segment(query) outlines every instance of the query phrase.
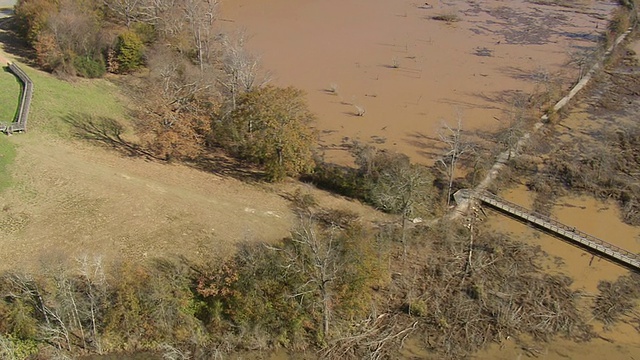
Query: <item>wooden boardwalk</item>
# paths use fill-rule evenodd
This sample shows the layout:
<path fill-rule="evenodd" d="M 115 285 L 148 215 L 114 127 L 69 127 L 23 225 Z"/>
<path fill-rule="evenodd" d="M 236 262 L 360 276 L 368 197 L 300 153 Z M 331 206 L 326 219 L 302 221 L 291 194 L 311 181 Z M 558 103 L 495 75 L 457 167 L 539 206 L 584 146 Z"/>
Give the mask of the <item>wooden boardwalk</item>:
<path fill-rule="evenodd" d="M 622 264 L 635 270 L 640 270 L 640 255 L 635 254 L 595 237 L 580 231 L 574 227 L 568 226 L 546 216 L 531 211 L 523 207 L 505 200 L 487 192 L 474 193 L 469 190 L 460 190 L 456 195 L 456 199 L 474 199 L 502 213 L 510 216 L 518 220 L 529 223 L 560 238 L 568 240 L 575 244 Z"/>
<path fill-rule="evenodd" d="M 27 123 L 33 91 L 33 83 L 27 74 L 19 67 L 14 63 L 9 63 L 8 68 L 12 72 L 18 77 L 23 84 L 22 91 L 15 121 L 8 124 L 4 124 L 0 123 L 0 132 L 8 133 L 19 132 L 26 132 L 27 128 Z"/>

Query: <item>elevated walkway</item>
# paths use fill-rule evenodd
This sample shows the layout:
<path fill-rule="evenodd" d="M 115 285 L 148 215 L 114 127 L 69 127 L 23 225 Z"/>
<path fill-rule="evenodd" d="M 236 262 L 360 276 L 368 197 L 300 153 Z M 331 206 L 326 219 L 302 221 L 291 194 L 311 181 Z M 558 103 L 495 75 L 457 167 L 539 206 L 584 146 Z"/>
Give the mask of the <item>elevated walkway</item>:
<path fill-rule="evenodd" d="M 0 132 L 8 133 L 9 134 L 15 132 L 26 132 L 27 128 L 27 123 L 33 91 L 33 83 L 27 74 L 19 67 L 14 63 L 9 63 L 8 66 L 9 70 L 17 76 L 23 84 L 21 97 L 15 121 L 9 124 L 0 123 Z"/>
<path fill-rule="evenodd" d="M 573 227 L 561 223 L 544 215 L 533 212 L 523 207 L 505 200 L 487 192 L 482 192 L 474 193 L 472 190 L 460 190 L 454 195 L 457 202 L 470 201 L 476 200 L 504 214 L 516 219 L 530 224 L 555 236 L 569 241 L 574 244 L 635 270 L 640 270 L 640 255 L 635 254 L 600 239 L 580 231 Z"/>

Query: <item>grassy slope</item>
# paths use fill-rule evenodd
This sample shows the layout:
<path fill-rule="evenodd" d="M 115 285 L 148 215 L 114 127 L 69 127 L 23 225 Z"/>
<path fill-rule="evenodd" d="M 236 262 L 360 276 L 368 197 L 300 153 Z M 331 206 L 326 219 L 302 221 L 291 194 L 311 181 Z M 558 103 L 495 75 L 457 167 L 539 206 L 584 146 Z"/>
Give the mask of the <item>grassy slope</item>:
<path fill-rule="evenodd" d="M 21 87 L 19 81 L 12 73 L 8 71 L 4 66 L 0 72 L 0 90 L 0 122 L 4 123 L 8 123 L 12 122 L 15 116 L 19 102 Z"/>
<path fill-rule="evenodd" d="M 113 83 L 105 80 L 59 80 L 49 74 L 24 66 L 23 69 L 34 81 L 34 94 L 27 133 L 0 138 L 0 143 L 12 144 L 16 150 L 15 159 L 9 168 L 13 183 L 0 194 L 0 207 L 9 209 L 0 213 L 0 247 L 8 251 L 0 251 L 0 271 L 11 268 L 32 269 L 53 256 L 66 259 L 94 254 L 113 260 L 180 254 L 192 258 L 207 258 L 212 254 L 223 256 L 233 251 L 235 242 L 247 238 L 269 241 L 287 236 L 293 223 L 288 202 L 279 194 L 229 178 L 203 172 L 184 165 L 160 163 L 134 157 L 126 157 L 88 141 L 77 141 L 72 127 L 64 118 L 73 117 L 76 122 L 89 116 L 109 117 L 128 125 L 127 100 Z"/>
<path fill-rule="evenodd" d="M 106 116 L 118 119 L 125 118 L 126 109 L 118 99 L 116 86 L 105 80 L 94 80 L 90 81 L 80 79 L 73 82 L 62 81 L 47 73 L 22 65 L 21 67 L 31 78 L 34 82 L 34 93 L 29 120 L 29 133 L 16 135 L 22 137 L 26 136 L 30 137 L 34 133 L 48 133 L 63 137 L 69 137 L 72 130 L 66 119 L 73 117 L 77 120 L 85 116 Z M 0 121 L 7 123 L 12 121 L 19 102 L 21 87 L 15 76 L 3 70 L 0 75 Z M 10 166 L 16 156 L 16 148 L 11 138 L 4 136 L 0 136 L 0 191 L 11 186 Z"/>
<path fill-rule="evenodd" d="M 0 99 L 0 122 L 5 123 L 9 123 L 13 121 L 19 102 L 21 87 L 19 82 L 13 74 L 7 71 L 7 67 L 3 67 L 0 73 Z M 11 177 L 9 173 L 9 166 L 15 157 L 15 147 L 5 136 L 0 136 L 0 192 L 11 185 Z"/>
<path fill-rule="evenodd" d="M 70 82 L 60 80 L 49 74 L 22 65 L 23 69 L 30 77 L 34 83 L 34 92 L 29 123 L 29 131 L 52 133 L 64 137 L 69 137 L 71 128 L 67 121 L 71 116 L 77 120 L 87 116 L 105 116 L 117 119 L 125 119 L 126 109 L 118 99 L 118 92 L 116 86 L 105 80 L 95 80 L 75 79 Z"/>

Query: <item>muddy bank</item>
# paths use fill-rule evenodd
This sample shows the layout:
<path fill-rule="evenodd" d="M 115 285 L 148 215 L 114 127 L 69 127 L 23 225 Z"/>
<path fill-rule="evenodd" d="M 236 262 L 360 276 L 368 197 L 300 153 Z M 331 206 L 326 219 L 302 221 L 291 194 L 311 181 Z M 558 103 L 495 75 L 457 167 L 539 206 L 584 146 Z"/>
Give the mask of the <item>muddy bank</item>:
<path fill-rule="evenodd" d="M 566 88 L 577 78 L 578 67 L 564 66 L 571 56 L 594 46 L 606 23 L 606 16 L 614 6 L 611 2 L 588 2 L 575 8 L 541 5 L 520 1 L 506 5 L 501 1 L 436 2 L 425 5 L 408 1 L 357 0 L 320 2 L 304 0 L 293 3 L 283 0 L 266 3 L 251 0 L 223 3 L 222 13 L 229 29 L 244 29 L 251 37 L 249 47 L 262 56 L 264 67 L 273 72 L 275 84 L 297 86 L 307 92 L 312 110 L 317 114 L 322 143 L 330 159 L 345 160 L 345 154 L 339 150 L 345 140 L 358 139 L 406 153 L 418 162 L 431 163 L 439 153 L 433 142 L 443 121 L 453 123 L 459 115 L 464 119 L 464 127 L 470 131 L 496 129 L 506 122 L 503 112 L 515 93 L 533 91 L 540 80 L 561 79 Z M 456 21 L 436 21 L 434 17 L 448 15 Z M 357 106 L 366 110 L 364 117 L 356 116 Z"/>

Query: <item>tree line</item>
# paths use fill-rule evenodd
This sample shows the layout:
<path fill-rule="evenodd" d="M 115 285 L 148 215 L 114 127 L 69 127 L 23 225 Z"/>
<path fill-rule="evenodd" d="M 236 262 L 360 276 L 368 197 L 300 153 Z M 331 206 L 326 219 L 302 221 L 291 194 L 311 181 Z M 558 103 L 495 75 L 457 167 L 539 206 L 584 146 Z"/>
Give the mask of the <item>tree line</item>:
<path fill-rule="evenodd" d="M 466 225 L 447 223 L 429 227 L 413 227 L 407 234 L 407 244 L 399 244 L 396 226 L 373 227 L 352 212 L 319 208 L 311 196 L 298 193 L 293 200 L 299 220 L 287 238 L 275 243 L 242 243 L 231 258 L 214 258 L 202 263 L 168 258 L 108 263 L 96 257 L 83 257 L 69 263 L 49 263 L 40 271 L 28 273 L 6 272 L 0 275 L 0 356 L 4 359 L 66 358 L 83 355 L 139 351 L 159 352 L 172 359 L 214 359 L 245 351 L 269 351 L 280 347 L 297 354 L 307 353 L 320 358 L 395 358 L 409 336 L 444 359 L 466 357 L 489 343 L 510 336 L 526 345 L 523 334 L 547 341 L 557 335 L 588 341 L 595 333 L 579 310 L 581 293 L 570 289 L 571 280 L 564 276 L 544 274 L 534 261 L 541 250 L 514 241 L 483 226 L 477 219 L 469 219 Z M 594 313 L 598 315 L 618 288 L 606 283 Z M 408 259 L 401 255 L 407 246 L 415 255 Z M 618 313 L 629 313 L 628 307 Z"/>
<path fill-rule="evenodd" d="M 159 159 L 195 161 L 208 152 L 220 149 L 262 169 L 269 181 L 310 172 L 315 166 L 312 151 L 316 143 L 312 122 L 314 118 L 304 99 L 304 93 L 298 89 L 269 86 L 267 74 L 261 70 L 258 57 L 246 50 L 246 34 L 226 34 L 217 27 L 218 0 L 108 0 L 100 1 L 78 0 L 20 0 L 16 6 L 16 28 L 34 50 L 34 60 L 42 68 L 62 76 L 100 77 L 108 73 L 116 74 L 128 95 L 135 100 L 131 112 L 136 134 L 145 152 Z"/>
<path fill-rule="evenodd" d="M 289 176 L 300 176 L 323 187 L 366 201 L 385 211 L 401 214 L 404 223 L 412 216 L 421 216 L 413 210 L 437 203 L 433 199 L 446 197 L 447 206 L 455 188 L 460 186 L 454 179 L 459 162 L 475 155 L 468 138 L 463 132 L 460 117 L 456 128 L 445 126 L 439 140 L 445 147 L 438 166 L 432 168 L 411 164 L 406 156 L 390 153 L 357 143 L 348 144 L 360 169 L 349 169 L 325 163 L 318 148 L 313 114 L 309 109 L 302 90 L 270 86 L 268 73 L 261 69 L 259 58 L 246 49 L 247 35 L 242 33 L 231 34 L 220 31 L 217 24 L 219 0 L 101 0 L 20 0 L 16 6 L 16 27 L 33 48 L 36 62 L 43 68 L 61 75 L 102 76 L 105 72 L 118 74 L 114 81 L 124 86 L 124 92 L 135 100 L 130 110 L 136 141 L 129 149 L 142 149 L 141 153 L 163 160 L 198 163 L 208 156 L 222 151 L 240 160 L 238 166 L 252 166 L 261 170 L 266 180 L 277 181 Z M 103 138 L 124 142 L 122 135 L 125 126 L 112 119 L 103 119 L 109 124 L 95 124 L 96 120 L 87 118 L 84 124 L 75 124 L 78 129 L 86 129 L 88 125 L 104 130 Z"/>

